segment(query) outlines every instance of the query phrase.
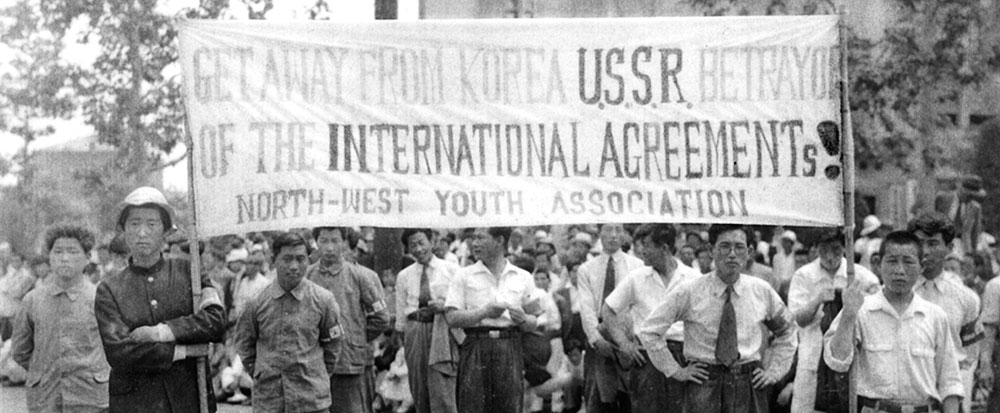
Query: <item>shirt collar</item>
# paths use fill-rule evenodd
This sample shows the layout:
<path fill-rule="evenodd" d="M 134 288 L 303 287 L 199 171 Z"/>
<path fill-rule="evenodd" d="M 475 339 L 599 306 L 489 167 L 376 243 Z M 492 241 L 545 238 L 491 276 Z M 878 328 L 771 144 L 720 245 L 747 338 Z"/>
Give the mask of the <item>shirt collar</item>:
<path fill-rule="evenodd" d="M 304 295 L 307 282 L 309 282 L 304 276 L 297 286 L 290 291 L 291 295 L 297 300 L 301 301 Z M 269 289 L 271 298 L 276 299 L 281 297 L 286 294 L 286 291 L 282 288 L 277 280 L 276 280 L 270 284 Z"/>
<path fill-rule="evenodd" d="M 883 292 L 880 291 L 877 293 L 866 296 L 866 304 L 871 299 L 871 304 L 868 308 L 868 312 L 882 311 L 900 318 L 906 318 L 911 317 L 917 314 L 926 314 L 925 304 L 928 303 L 917 294 L 914 294 L 911 302 L 903 314 L 898 314 L 892 304 L 888 302 Z"/>
<path fill-rule="evenodd" d="M 505 259 L 506 261 L 505 265 L 500 275 L 502 277 L 510 273 L 516 273 L 519 268 L 513 264 L 509 259 Z M 475 263 L 472 266 L 476 272 L 482 272 L 487 274 L 491 276 L 493 275 L 490 269 L 480 260 Z"/>
<path fill-rule="evenodd" d="M 154 274 L 160 271 L 160 269 L 165 265 L 165 261 L 162 255 L 156 263 L 149 267 L 142 267 L 134 265 L 132 258 L 129 258 L 128 264 L 128 268 L 131 273 L 141 276 L 145 276 Z"/>
<path fill-rule="evenodd" d="M 426 266 L 432 270 L 436 270 L 439 266 L 441 261 L 444 261 L 434 256 L 432 256 L 432 257 Z"/>
<path fill-rule="evenodd" d="M 323 265 L 321 260 L 314 264 L 317 271 L 321 274 L 325 276 L 334 277 L 338 276 L 344 272 L 350 264 L 348 261 L 342 259 L 339 270 L 334 272 L 330 268 Z"/>
<path fill-rule="evenodd" d="M 718 277 L 715 271 L 708 274 L 710 286 L 709 287 L 712 294 L 721 297 L 725 292 L 728 285 Z M 742 296 L 745 294 L 746 284 L 743 280 L 745 276 L 742 272 L 733 285 L 733 291 L 738 296 Z"/>
<path fill-rule="evenodd" d="M 75 301 L 79 296 L 82 293 L 83 285 L 86 281 L 84 280 L 79 280 L 81 281 L 72 286 L 67 289 L 64 289 L 56 285 L 55 282 L 49 283 L 49 293 L 53 296 L 57 296 L 64 293 L 68 296 L 71 301 Z"/>

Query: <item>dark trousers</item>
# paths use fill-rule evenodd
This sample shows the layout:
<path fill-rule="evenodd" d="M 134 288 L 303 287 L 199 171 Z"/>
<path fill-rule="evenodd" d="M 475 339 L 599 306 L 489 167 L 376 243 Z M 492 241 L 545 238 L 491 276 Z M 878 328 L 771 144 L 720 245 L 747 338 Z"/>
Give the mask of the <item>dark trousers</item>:
<path fill-rule="evenodd" d="M 644 350 L 643 353 L 646 363 L 641 367 L 633 367 L 630 371 L 629 390 L 631 402 L 631 412 L 636 413 L 643 413 L 682 412 L 684 404 L 684 383 L 667 377 L 652 364 L 647 354 Z M 683 355 L 683 343 L 670 341 L 668 347 L 675 359 L 679 361 L 682 367 L 686 365 Z"/>
<path fill-rule="evenodd" d="M 372 380 L 367 377 L 371 375 L 371 370 L 366 368 L 366 372 L 359 374 L 335 374 L 331 376 L 331 390 L 332 402 L 329 411 L 332 413 L 373 413 L 373 400 L 374 396 L 371 391 L 370 386 Z"/>
<path fill-rule="evenodd" d="M 457 396 L 458 412 L 476 412 L 521 413 L 523 409 L 523 360 L 520 331 L 513 328 L 498 331 L 479 328 L 465 329 L 467 336 L 460 349 Z"/>
<path fill-rule="evenodd" d="M 701 384 L 686 382 L 685 389 L 686 397 L 685 404 L 687 412 L 696 413 L 769 413 L 767 394 L 768 388 L 757 390 L 752 387 L 752 371 L 760 365 L 757 361 L 736 366 L 731 369 L 715 365 L 708 366 L 708 379 Z"/>
<path fill-rule="evenodd" d="M 433 336 L 433 323 L 429 322 L 407 321 L 406 328 L 404 351 L 408 372 L 409 387 L 413 398 L 413 406 L 416 413 L 452 413 L 457 412 L 455 391 L 456 385 L 456 376 L 447 376 L 430 366 L 430 349 Z"/>
<path fill-rule="evenodd" d="M 584 357 L 585 393 L 586 412 L 591 413 L 631 413 L 631 403 L 627 387 L 623 384 L 629 372 L 622 370 L 615 359 L 601 356 L 595 348 L 588 346 Z"/>

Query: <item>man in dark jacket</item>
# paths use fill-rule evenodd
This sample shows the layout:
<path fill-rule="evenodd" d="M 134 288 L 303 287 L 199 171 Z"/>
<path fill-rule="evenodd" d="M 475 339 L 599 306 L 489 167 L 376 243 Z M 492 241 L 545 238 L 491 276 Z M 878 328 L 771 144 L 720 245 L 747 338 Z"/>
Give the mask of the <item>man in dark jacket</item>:
<path fill-rule="evenodd" d="M 197 312 L 193 311 L 192 285 L 188 260 L 164 259 L 161 252 L 166 237 L 172 230 L 172 210 L 161 193 L 156 189 L 145 187 L 134 190 L 122 203 L 117 223 L 118 229 L 124 233 L 131 253 L 129 264 L 123 271 L 106 279 L 97 287 L 95 312 L 107 359 L 112 368 L 109 385 L 110 412 L 198 412 L 199 398 L 196 357 L 195 345 L 221 340 L 225 328 L 226 316 L 217 293 L 206 276 L 202 276 L 202 297 Z M 208 398 L 210 412 L 215 410 L 214 399 Z"/>

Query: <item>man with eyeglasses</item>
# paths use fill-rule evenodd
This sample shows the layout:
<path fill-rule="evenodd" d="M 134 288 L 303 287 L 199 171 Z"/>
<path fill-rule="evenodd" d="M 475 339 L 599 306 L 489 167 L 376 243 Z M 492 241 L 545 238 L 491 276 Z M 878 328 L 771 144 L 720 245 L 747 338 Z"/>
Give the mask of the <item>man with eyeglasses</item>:
<path fill-rule="evenodd" d="M 749 230 L 742 226 L 718 223 L 709 229 L 709 241 L 712 246 L 716 270 L 685 283 L 668 293 L 663 304 L 652 311 L 643 324 L 640 336 L 653 360 L 673 357 L 665 343 L 668 329 L 678 320 L 684 323 L 684 357 L 688 363 L 685 367 L 662 372 L 669 377 L 686 383 L 685 411 L 704 413 L 769 413 L 767 391 L 790 370 L 796 345 L 796 339 L 790 315 L 777 293 L 765 280 L 740 274 L 748 257 Z M 760 355 L 765 342 L 764 327 L 773 335 L 765 351 L 770 357 L 762 363 Z"/>

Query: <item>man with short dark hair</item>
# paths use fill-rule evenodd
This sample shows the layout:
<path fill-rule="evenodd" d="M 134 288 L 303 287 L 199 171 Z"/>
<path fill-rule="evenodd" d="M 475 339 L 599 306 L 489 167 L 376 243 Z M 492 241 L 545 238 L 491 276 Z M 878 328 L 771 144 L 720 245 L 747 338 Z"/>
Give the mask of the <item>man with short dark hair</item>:
<path fill-rule="evenodd" d="M 980 305 L 979 296 L 972 290 L 964 285 L 961 276 L 944 270 L 944 263 L 952 248 L 952 244 L 956 237 L 955 229 L 947 217 L 938 213 L 924 213 L 909 222 L 907 229 L 921 240 L 923 255 L 923 276 L 917 281 L 914 292 L 922 298 L 941 307 L 947 316 L 952 338 L 955 342 L 959 364 L 960 374 L 964 388 L 963 409 L 968 412 L 971 408 L 976 366 L 979 359 L 978 343 L 984 336 L 984 330 L 979 321 Z"/>
<path fill-rule="evenodd" d="M 910 232 L 898 231 L 886 235 L 880 248 L 880 269 L 884 282 L 882 292 L 866 296 L 859 281 L 854 280 L 843 293 L 844 307 L 824 336 L 824 360 L 834 371 L 846 372 L 854 366 L 852 374 L 856 383 L 859 411 L 863 413 L 901 412 L 958 413 L 963 392 L 955 346 L 945 312 L 938 306 L 927 301 L 913 291 L 921 276 L 922 241 Z"/>
<path fill-rule="evenodd" d="M 339 321 L 339 308 L 333 294 L 305 278 L 309 255 L 308 246 L 301 236 L 286 232 L 273 241 L 274 263 L 277 274 L 276 280 L 248 303 L 240 318 L 235 339 L 235 346 L 250 375 L 255 378 L 253 389 L 253 408 L 255 412 L 326 412 L 331 406 L 331 390 L 338 392 L 346 389 L 331 389 L 330 377 L 334 373 L 343 334 Z"/>
<path fill-rule="evenodd" d="M 521 331 L 535 330 L 539 310 L 537 302 L 530 300 L 530 294 L 535 288 L 532 275 L 509 262 L 505 256 L 511 229 L 507 227 L 477 228 L 473 235 L 472 248 L 477 262 L 458 271 L 450 284 L 445 304 L 447 321 L 451 327 L 464 329 L 467 337 L 460 349 L 457 398 L 459 412 L 472 412 L 521 413 L 523 402 L 522 378 L 524 367 L 521 346 Z"/>
<path fill-rule="evenodd" d="M 89 255 L 95 243 L 94 235 L 83 227 L 64 225 L 50 228 L 44 237 L 49 259 L 55 270 L 50 280 L 25 295 L 23 306 L 16 319 L 11 348 L 11 358 L 27 371 L 26 398 L 28 411 L 42 413 L 65 412 L 105 412 L 108 406 L 108 379 L 110 369 L 100 342 L 97 322 L 93 314 L 96 287 L 86 279 L 83 270 L 89 263 Z"/>
<path fill-rule="evenodd" d="M 217 293 L 207 276 L 202 276 L 202 299 L 194 312 L 189 261 L 164 258 L 161 253 L 167 235 L 175 230 L 172 223 L 173 212 L 162 193 L 153 188 L 143 187 L 131 192 L 120 205 L 118 229 L 124 233 L 131 255 L 128 267 L 104 280 L 97 286 L 95 312 L 106 356 L 111 368 L 109 387 L 111 412 L 193 412 L 199 410 L 199 395 L 196 360 L 188 355 L 198 348 L 190 345 L 221 341 L 225 328 L 225 313 Z M 215 398 L 208 398 L 209 409 L 215 411 Z M 211 394 L 211 388 L 206 386 L 204 395 Z"/>
<path fill-rule="evenodd" d="M 306 277 L 311 281 L 333 293 L 340 308 L 340 323 L 344 331 L 344 344 L 341 348 L 331 380 L 333 402 L 331 406 L 331 413 L 341 412 L 350 413 L 363 412 L 372 413 L 374 394 L 374 356 L 368 344 L 389 328 L 389 319 L 380 279 L 374 271 L 344 259 L 351 255 L 360 237 L 352 237 L 350 229 L 342 227 L 316 227 L 311 231 L 319 250 L 319 261 L 308 268 Z"/>
<path fill-rule="evenodd" d="M 451 280 L 459 269 L 457 264 L 443 260 L 433 253 L 433 238 L 431 229 L 421 228 L 409 228 L 404 230 L 401 238 L 406 250 L 417 261 L 399 272 L 396 281 L 396 318 L 395 327 L 403 336 L 410 391 L 416 413 L 443 412 L 457 412 L 456 399 L 456 385 L 458 344 L 443 317 L 445 300 Z"/>
<path fill-rule="evenodd" d="M 627 254 L 621 248 L 627 235 L 623 225 L 619 223 L 604 223 L 599 229 L 602 251 L 598 256 L 581 264 L 578 270 L 578 280 L 580 296 L 580 311 L 583 328 L 589 344 L 584 356 L 587 394 L 586 403 L 590 412 L 613 412 L 628 409 L 631 404 L 626 383 L 628 372 L 618 364 L 615 346 L 601 334 L 599 326 L 603 320 L 601 313 L 604 301 L 629 273 L 644 266 L 642 260 Z"/>
<path fill-rule="evenodd" d="M 646 345 L 640 342 L 638 337 L 642 323 L 652 310 L 660 306 L 668 293 L 684 282 L 700 277 L 700 273 L 682 263 L 674 257 L 673 244 L 677 236 L 673 224 L 644 224 L 637 229 L 634 239 L 645 265 L 630 272 L 605 300 L 603 317 L 611 335 L 620 350 L 619 359 L 630 363 L 628 386 L 631 401 L 630 412 L 644 412 L 683 411 L 684 383 L 670 378 L 681 366 L 676 363 L 683 363 L 683 323 L 675 323 L 666 334 L 666 340 Z M 667 348 L 675 357 L 651 359 L 663 353 L 656 351 L 647 354 L 647 348 L 663 349 Z"/>
<path fill-rule="evenodd" d="M 675 380 L 687 381 L 685 411 L 701 413 L 769 413 L 767 393 L 770 387 L 784 376 L 791 367 L 797 341 L 789 314 L 777 293 L 767 282 L 752 276 L 744 276 L 740 273 L 748 257 L 748 229 L 739 225 L 717 224 L 709 228 L 709 242 L 713 247 L 716 270 L 679 286 L 667 294 L 663 304 L 654 310 L 644 322 L 640 335 L 644 343 L 649 343 L 650 359 L 674 358 L 667 346 L 654 344 L 666 341 L 666 333 L 676 321 L 684 321 L 684 357 L 688 364 L 671 375 Z M 761 348 L 770 354 L 765 364 L 761 363 Z M 764 334 L 765 328 L 774 336 L 768 343 Z"/>

